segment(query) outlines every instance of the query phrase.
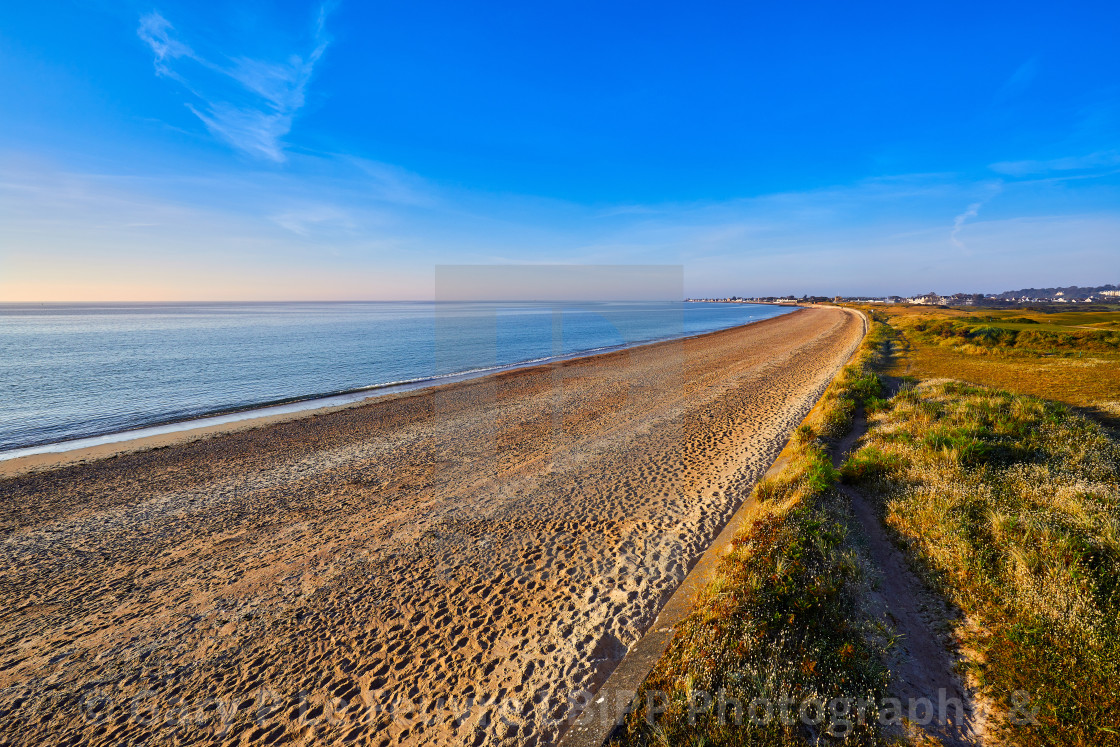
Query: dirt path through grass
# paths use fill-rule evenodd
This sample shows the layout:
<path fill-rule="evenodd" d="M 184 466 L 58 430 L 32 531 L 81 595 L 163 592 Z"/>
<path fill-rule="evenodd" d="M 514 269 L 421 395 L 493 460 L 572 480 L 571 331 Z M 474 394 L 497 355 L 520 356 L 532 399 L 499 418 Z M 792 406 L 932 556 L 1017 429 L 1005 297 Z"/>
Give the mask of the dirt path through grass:
<path fill-rule="evenodd" d="M 927 724 L 911 723 L 912 727 L 950 747 L 983 744 L 986 730 L 985 709 L 978 706 L 975 695 L 955 669 L 962 657 L 952 637 L 952 621 L 957 615 L 912 572 L 905 557 L 888 536 L 882 521 L 868 499 L 858 489 L 840 484 L 839 489 L 850 501 L 864 555 L 871 564 L 877 582 L 871 591 L 867 606 L 874 619 L 886 629 L 893 631 L 896 641 L 887 664 L 891 672 L 891 695 L 901 700 L 904 713 L 930 717 Z M 837 445 L 833 453 L 833 465 L 838 468 L 857 447 L 867 428 L 866 416 L 860 411 L 853 421 L 851 430 Z M 924 701 L 931 703 L 926 711 Z"/>

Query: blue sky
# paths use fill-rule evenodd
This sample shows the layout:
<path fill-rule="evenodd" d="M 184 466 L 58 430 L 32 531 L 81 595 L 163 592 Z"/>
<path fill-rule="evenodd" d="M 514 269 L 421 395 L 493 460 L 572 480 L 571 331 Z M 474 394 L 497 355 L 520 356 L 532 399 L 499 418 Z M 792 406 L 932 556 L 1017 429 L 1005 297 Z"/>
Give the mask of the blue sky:
<path fill-rule="evenodd" d="M 6 5 L 0 17 L 0 300 L 431 298 L 435 265 L 482 263 L 681 264 L 688 295 L 992 291 L 1028 286 L 1120 283 L 1120 7 L 1115 3 L 796 3 L 327 3 L 101 2 Z"/>

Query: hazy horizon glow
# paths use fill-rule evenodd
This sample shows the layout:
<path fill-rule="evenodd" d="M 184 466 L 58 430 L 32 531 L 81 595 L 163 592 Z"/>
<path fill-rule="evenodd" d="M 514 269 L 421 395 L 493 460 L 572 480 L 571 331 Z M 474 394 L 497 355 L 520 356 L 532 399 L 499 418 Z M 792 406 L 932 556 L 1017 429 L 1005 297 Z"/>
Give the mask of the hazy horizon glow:
<path fill-rule="evenodd" d="M 176 2 L 72 3 L 51 13 L 30 6 L 5 8 L 0 26 L 0 90 L 10 104 L 0 111 L 0 302 L 316 300 L 421 300 L 434 298 L 436 265 L 682 265 L 685 296 L 987 292 L 1034 286 L 1095 285 L 1120 281 L 1120 81 L 1120 8 L 1099 2 L 1071 6 L 950 4 L 891 13 L 827 4 L 756 8 L 718 3 L 687 11 L 670 5 L 534 5 L 427 3 L 375 8 L 345 1 L 325 4 L 253 5 L 251 10 Z"/>

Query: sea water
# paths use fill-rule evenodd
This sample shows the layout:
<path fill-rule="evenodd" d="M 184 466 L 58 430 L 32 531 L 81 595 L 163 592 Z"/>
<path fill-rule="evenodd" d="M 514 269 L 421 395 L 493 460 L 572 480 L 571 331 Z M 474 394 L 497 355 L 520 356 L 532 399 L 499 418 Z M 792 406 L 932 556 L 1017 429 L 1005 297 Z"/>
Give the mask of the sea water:
<path fill-rule="evenodd" d="M 715 331 L 787 313 L 791 308 L 735 303 L 344 303 L 70 304 L 0 304 L 0 456 L 13 456 L 31 447 L 111 434 L 223 413 L 241 412 L 285 402 L 288 410 L 354 400 L 396 388 L 424 386 L 519 365 Z"/>

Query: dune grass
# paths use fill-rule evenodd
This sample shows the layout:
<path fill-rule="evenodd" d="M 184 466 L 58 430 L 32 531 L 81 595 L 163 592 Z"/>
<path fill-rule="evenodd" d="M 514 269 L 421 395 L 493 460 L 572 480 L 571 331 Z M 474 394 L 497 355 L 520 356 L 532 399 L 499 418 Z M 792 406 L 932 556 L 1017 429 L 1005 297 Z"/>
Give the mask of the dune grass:
<path fill-rule="evenodd" d="M 1031 309 L 995 310 L 889 306 L 872 311 L 891 326 L 897 335 L 895 352 L 883 374 L 895 377 L 909 376 L 922 380 L 948 378 L 1028 394 L 1071 405 L 1114 428 L 1120 428 L 1120 321 L 1120 312 L 1090 310 L 1045 312 Z"/>
<path fill-rule="evenodd" d="M 971 316 L 958 318 L 934 318 L 920 319 L 907 326 L 912 332 L 922 337 L 923 341 L 941 344 L 946 342 L 977 354 L 999 354 L 1024 353 L 1030 355 L 1054 355 L 1072 352 L 1120 352 L 1120 332 L 1110 329 L 1044 324 L 1029 318 L 1012 318 L 1005 321 Z"/>
<path fill-rule="evenodd" d="M 1009 744 L 1120 745 L 1120 440 L 1106 428 L 1110 415 L 1101 397 L 1120 403 L 1119 353 L 1112 352 L 1114 313 L 1045 315 L 1031 311 L 983 311 L 874 309 L 874 326 L 853 363 L 844 369 L 787 447 L 785 469 L 755 487 L 760 519 L 743 532 L 645 684 L 618 743 L 629 745 L 786 745 L 843 740 L 845 744 L 893 744 L 906 738 L 884 733 L 869 703 L 881 702 L 889 687 L 883 644 L 863 619 L 860 601 L 870 578 L 858 559 L 846 504 L 832 486 L 837 478 L 858 485 L 880 508 L 888 526 L 928 584 L 964 612 L 966 623 L 957 631 L 975 677 L 997 709 L 989 742 Z M 795 717 L 752 724 L 752 701 L 824 702 L 837 696 L 860 699 L 849 713 L 837 711 L 814 723 Z M 869 417 L 869 433 L 837 474 L 829 457 L 829 445 L 846 433 L 860 407 Z M 883 381 L 904 374 L 902 389 L 889 399 Z M 742 704 L 746 718 L 736 723 L 732 704 Z M 1055 394 L 1056 403 L 1031 395 Z"/>
<path fill-rule="evenodd" d="M 992 388 L 950 383 L 904 387 L 873 420 L 865 445 L 842 466 L 843 479 L 857 483 L 880 501 L 886 523 L 894 530 L 930 583 L 963 611 L 973 625 L 963 632 L 965 646 L 979 653 L 975 672 L 988 694 L 1009 710 L 1022 705 L 1024 691 L 1039 722 L 1028 734 L 1003 733 L 1009 741 L 1061 745 L 1120 744 L 1120 444 L 1098 424 L 1060 404 Z"/>
<path fill-rule="evenodd" d="M 709 586 L 699 598 L 694 612 L 678 627 L 668 649 L 645 682 L 617 743 L 628 745 L 779 745 L 814 741 L 825 735 L 844 739 L 846 744 L 879 744 L 883 739 L 874 708 L 885 692 L 887 672 L 858 605 L 869 579 L 850 543 L 846 507 L 834 489 L 837 475 L 828 452 L 829 441 L 846 433 L 858 404 L 882 397 L 881 383 L 873 370 L 887 340 L 886 327 L 875 323 L 853 361 L 837 377 L 804 425 L 798 428 L 784 453 L 789 461 L 778 476 L 760 481 L 752 495 L 760 502 L 759 519 L 736 538 Z"/>

